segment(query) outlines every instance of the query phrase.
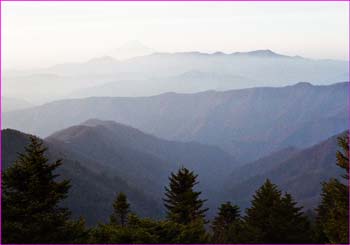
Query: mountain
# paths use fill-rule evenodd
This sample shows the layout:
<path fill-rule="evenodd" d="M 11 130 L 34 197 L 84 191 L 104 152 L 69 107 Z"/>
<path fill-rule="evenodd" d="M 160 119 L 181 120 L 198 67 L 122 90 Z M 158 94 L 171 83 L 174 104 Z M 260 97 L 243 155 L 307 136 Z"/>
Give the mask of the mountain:
<path fill-rule="evenodd" d="M 24 100 L 15 98 L 7 97 L 1 97 L 1 107 L 2 105 L 1 111 L 4 112 L 18 110 L 28 108 L 33 106 L 34 105 Z"/>
<path fill-rule="evenodd" d="M 138 189 L 130 187 L 128 183 L 119 177 L 114 173 L 111 174 L 111 170 L 90 159 L 86 156 L 73 151 L 66 145 L 51 141 L 44 140 L 44 144 L 48 147 L 48 158 L 54 160 L 63 159 L 63 164 L 58 171 L 62 178 L 70 179 L 72 186 L 69 192 L 68 198 L 63 205 L 67 205 L 75 217 L 83 216 L 89 225 L 93 225 L 100 221 L 107 221 L 108 218 L 112 211 L 112 203 L 115 197 L 116 193 L 122 191 L 126 193 L 132 206 L 132 210 L 143 216 L 160 217 L 162 213 L 162 207 L 160 202 L 151 198 L 142 191 L 142 188 Z M 24 153 L 24 148 L 29 142 L 29 135 L 10 129 L 2 130 L 2 168 L 5 169 L 11 165 L 17 158 L 19 153 Z"/>
<path fill-rule="evenodd" d="M 254 82 L 244 78 L 245 77 L 197 71 L 193 70 L 175 76 L 165 77 L 155 77 L 144 80 L 121 80 L 76 90 L 66 96 L 72 98 L 81 98 L 92 97 L 111 96 L 109 97 L 126 96 L 134 97 L 143 96 L 150 96 L 170 91 L 180 93 L 190 93 L 194 91 L 202 91 L 211 90 L 224 91 L 232 88 L 233 83 L 235 87 L 247 87 L 245 86 Z"/>
<path fill-rule="evenodd" d="M 189 163 L 184 165 L 193 169 L 199 174 L 200 188 L 203 192 L 201 197 L 208 199 L 206 206 L 210 208 L 209 217 L 214 215 L 219 204 L 225 201 L 231 201 L 243 208 L 247 207 L 255 190 L 268 178 L 278 185 L 284 191 L 291 193 L 299 203 L 308 209 L 316 206 L 319 201 L 321 182 L 333 177 L 338 177 L 342 173 L 335 163 L 336 159 L 335 154 L 338 149 L 337 142 L 337 135 L 306 149 L 287 148 L 243 166 L 236 166 L 229 157 L 215 148 L 194 143 L 183 143 L 167 141 L 145 134 L 138 130 L 110 121 L 102 121 L 93 119 L 88 121 L 81 125 L 71 127 L 56 133 L 44 140 L 45 145 L 49 148 L 47 155 L 50 160 L 63 159 L 63 164 L 58 171 L 62 178 L 71 180 L 72 186 L 68 198 L 63 204 L 69 207 L 75 217 L 84 216 L 90 226 L 100 221 L 106 221 L 112 210 L 111 205 L 116 193 L 122 191 L 126 193 L 131 204 L 132 210 L 140 215 L 157 218 L 164 215 L 161 198 L 165 181 L 171 170 L 178 167 L 177 160 Z M 2 165 L 4 170 L 10 166 L 28 143 L 28 135 L 12 129 L 2 130 Z"/>
<path fill-rule="evenodd" d="M 120 97 L 94 97 L 83 99 L 60 100 L 25 110 L 3 113 L 3 127 L 13 128 L 42 136 L 47 136 L 55 131 L 81 123 L 91 118 L 97 118 L 103 120 L 111 120 L 128 125 L 161 138 L 179 141 L 196 141 L 206 144 L 215 145 L 234 156 L 240 161 L 248 162 L 289 146 L 308 147 L 344 130 L 348 124 L 347 114 L 348 82 L 324 86 L 315 86 L 309 83 L 299 83 L 292 86 L 278 87 L 263 87 L 226 91 L 222 92 L 212 91 L 190 94 L 165 93 L 157 96 L 132 98 Z"/>
<path fill-rule="evenodd" d="M 260 175 L 267 173 L 275 168 L 279 165 L 281 161 L 286 160 L 290 158 L 300 152 L 301 150 L 295 147 L 288 147 L 281 150 L 279 150 L 252 162 L 245 164 L 240 167 L 235 169 L 230 175 L 227 182 L 228 185 L 231 186 L 253 178 Z"/>
<path fill-rule="evenodd" d="M 274 183 L 278 185 L 282 190 L 292 194 L 296 201 L 306 208 L 315 208 L 319 202 L 321 190 L 321 183 L 331 178 L 338 178 L 342 173 L 341 169 L 336 164 L 336 153 L 339 148 L 337 145 L 337 137 L 344 133 L 331 137 L 315 145 L 305 149 L 288 148 L 277 152 L 241 167 L 235 169 L 231 175 L 227 180 L 226 185 L 228 191 L 227 195 L 231 197 L 232 201 L 239 204 L 242 208 L 250 205 L 250 201 L 254 193 L 264 182 L 268 178 Z"/>
<path fill-rule="evenodd" d="M 271 50 L 267 49 L 268 50 L 258 50 L 246 52 L 236 52 L 231 55 L 240 56 L 260 57 L 267 58 L 265 57 L 274 58 L 293 58 L 293 57 L 280 54 L 276 53 Z"/>
<path fill-rule="evenodd" d="M 257 86 L 266 86 L 289 85 L 296 82 L 305 81 L 320 84 L 328 84 L 335 81 L 343 81 L 349 78 L 344 75 L 348 74 L 347 65 L 347 61 L 325 60 L 316 60 L 304 58 L 288 56 L 275 53 L 271 51 L 261 50 L 257 50 L 252 52 L 228 54 L 222 53 L 215 53 L 211 54 L 198 52 L 159 53 L 133 58 L 122 63 L 115 71 L 132 72 L 136 72 L 142 74 L 146 77 L 150 77 L 154 74 L 164 77 L 173 76 L 193 70 L 244 77 L 252 81 L 256 81 L 256 83 L 246 84 L 246 87 Z M 233 84 L 232 89 L 238 88 Z M 341 78 L 341 80 L 334 80 L 337 79 Z"/>
<path fill-rule="evenodd" d="M 23 73 L 19 72 L 8 72 L 4 71 L 2 81 L 2 94 L 4 97 L 15 98 L 19 98 L 33 104 L 39 104 L 56 99 L 62 98 L 68 91 L 76 89 L 85 84 L 85 86 L 89 84 L 89 79 L 83 78 L 77 78 L 70 76 L 57 75 L 49 72 L 43 71 L 39 71 L 34 73 L 28 72 Z"/>
<path fill-rule="evenodd" d="M 148 47 L 147 47 L 138 41 L 134 40 L 127 42 L 118 48 L 112 51 L 110 55 L 115 58 L 119 60 L 129 59 L 134 57 L 141 56 L 149 55 L 155 52 L 154 50 Z"/>
<path fill-rule="evenodd" d="M 161 199 L 164 194 L 164 188 L 168 183 L 168 177 L 170 173 L 177 170 L 180 166 L 184 166 L 196 172 L 199 176 L 199 188 L 203 191 L 203 195 L 210 200 L 208 204 L 214 214 L 215 208 L 221 200 L 221 196 L 217 191 L 216 187 L 223 184 L 228 171 L 229 172 L 239 165 L 233 157 L 216 147 L 201 144 L 193 142 L 177 142 L 165 140 L 144 133 L 136 129 L 111 121 L 103 121 L 96 119 L 85 121 L 80 125 L 70 127 L 61 131 L 57 132 L 45 139 L 49 142 L 60 142 L 70 149 L 83 155 L 96 162 L 111 169 L 112 173 L 119 173 L 119 176 L 126 180 L 131 187 L 140 188 L 148 195 L 162 203 Z"/>
<path fill-rule="evenodd" d="M 223 89 L 235 89 L 260 86 L 283 86 L 305 81 L 321 85 L 325 85 L 335 82 L 348 81 L 348 61 L 332 60 L 316 60 L 304 58 L 297 56 L 288 56 L 276 53 L 270 50 L 257 50 L 249 52 L 238 52 L 229 54 L 217 52 L 211 54 L 198 52 L 155 53 L 137 43 L 131 43 L 100 58 L 94 58 L 86 62 L 76 63 L 65 63 L 46 68 L 26 71 L 4 71 L 3 81 L 5 96 L 22 98 L 34 103 L 41 103 L 69 97 L 80 89 L 89 88 L 109 83 L 115 83 L 116 88 L 110 88 L 119 90 L 109 95 L 122 97 L 154 95 L 167 92 L 177 92 L 196 93 L 204 90 Z M 144 53 L 143 55 L 121 60 L 119 57 L 125 56 L 123 52 L 129 53 L 131 49 L 139 50 L 135 53 Z M 190 75 L 181 80 L 182 74 L 194 72 L 201 73 L 201 78 L 189 80 Z M 99 93 L 93 94 L 88 93 L 88 96 L 108 95 Z M 224 80 L 219 76 L 225 75 Z"/>
<path fill-rule="evenodd" d="M 72 197 L 75 201 L 69 201 L 70 207 L 76 215 L 82 215 L 87 216 L 90 223 L 96 222 L 98 217 L 107 219 L 115 192 L 124 191 L 131 196 L 132 205 L 137 213 L 144 216 L 159 217 L 163 215 L 162 199 L 164 195 L 164 188 L 168 183 L 168 178 L 171 172 L 177 170 L 180 166 L 184 166 L 196 172 L 199 176 L 199 189 L 203 191 L 203 197 L 209 199 L 206 205 L 211 209 L 209 216 L 214 215 L 217 207 L 222 200 L 222 196 L 215 187 L 223 185 L 227 173 L 232 171 L 238 164 L 234 158 L 217 147 L 205 145 L 193 142 L 179 142 L 163 140 L 130 127 L 115 122 L 93 119 L 80 124 L 59 131 L 44 139 L 46 144 L 50 149 L 49 153 L 52 158 L 63 158 L 65 163 L 62 169 L 64 176 L 72 179 L 74 187 Z M 12 159 L 4 158 L 5 167 L 14 161 L 17 151 L 22 151 L 27 141 L 25 135 L 19 132 L 11 130 L 3 130 L 3 156 L 11 155 Z M 96 215 L 90 216 L 90 208 L 96 208 Z M 13 134 L 22 136 L 21 144 L 17 143 L 17 138 Z M 80 211 L 81 206 L 85 207 L 82 202 L 86 202 L 90 206 Z M 94 197 L 94 192 L 99 193 L 98 197 Z M 93 200 L 99 203 L 94 207 Z M 84 189 L 92 187 L 90 192 Z M 155 200 L 157 204 L 151 204 Z M 103 189 L 100 193 L 99 188 Z"/>

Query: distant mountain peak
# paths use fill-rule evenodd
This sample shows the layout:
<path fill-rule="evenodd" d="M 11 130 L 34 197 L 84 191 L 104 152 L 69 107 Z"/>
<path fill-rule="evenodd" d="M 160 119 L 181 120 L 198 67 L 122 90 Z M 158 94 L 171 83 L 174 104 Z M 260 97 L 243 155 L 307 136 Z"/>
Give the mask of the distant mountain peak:
<path fill-rule="evenodd" d="M 287 56 L 280 54 L 276 53 L 269 49 L 266 49 L 262 50 L 257 50 L 245 52 L 236 52 L 232 54 L 235 55 L 247 55 L 251 56 L 266 57 L 287 57 Z"/>
<path fill-rule="evenodd" d="M 311 87 L 314 85 L 308 82 L 299 82 L 294 85 L 297 87 Z"/>
<path fill-rule="evenodd" d="M 113 63 L 117 62 L 117 60 L 110 56 L 103 56 L 99 57 L 90 59 L 87 63 Z"/>
<path fill-rule="evenodd" d="M 227 55 L 227 54 L 221 51 L 217 51 L 213 53 L 211 54 L 213 55 Z"/>
<path fill-rule="evenodd" d="M 269 49 L 266 49 L 262 50 L 256 50 L 245 52 L 237 52 L 231 53 L 231 54 L 220 51 L 212 52 L 214 53 L 209 53 L 197 51 L 176 52 L 170 53 L 172 52 L 156 52 L 152 54 L 156 55 L 186 55 L 207 56 L 220 56 L 235 55 L 240 56 L 261 57 L 277 57 L 275 58 L 281 57 L 285 57 L 296 58 L 294 57 L 285 55 L 277 53 Z M 301 58 L 303 57 L 297 56 L 297 58 Z"/>
<path fill-rule="evenodd" d="M 115 125 L 119 124 L 112 120 L 103 120 L 96 118 L 92 118 L 90 119 L 89 119 L 79 125 L 89 126 L 93 126 L 91 127 L 102 125 L 100 126 L 111 125 Z"/>
<path fill-rule="evenodd" d="M 136 40 L 132 40 L 125 43 L 113 51 L 112 52 L 112 56 L 118 59 L 127 59 L 139 56 L 142 56 L 149 55 L 155 52 L 156 51 L 146 46 L 140 42 Z"/>

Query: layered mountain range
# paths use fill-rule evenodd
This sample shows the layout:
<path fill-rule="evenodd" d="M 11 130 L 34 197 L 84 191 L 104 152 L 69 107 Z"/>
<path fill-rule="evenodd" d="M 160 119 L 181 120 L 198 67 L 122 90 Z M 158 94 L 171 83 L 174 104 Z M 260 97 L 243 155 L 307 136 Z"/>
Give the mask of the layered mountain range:
<path fill-rule="evenodd" d="M 254 192 L 268 177 L 283 190 L 293 194 L 297 201 L 307 209 L 315 208 L 320 198 L 321 181 L 341 175 L 336 165 L 337 137 L 341 135 L 336 135 L 314 146 L 304 149 L 287 148 L 255 161 L 241 166 L 231 157 L 217 148 L 196 143 L 183 143 L 163 140 L 124 125 L 109 121 L 102 121 L 94 119 L 79 125 L 62 130 L 44 139 L 44 143 L 49 149 L 47 156 L 50 160 L 63 159 L 63 165 L 59 170 L 60 178 L 67 178 L 71 180 L 72 186 L 67 201 L 62 205 L 67 205 L 76 217 L 82 216 L 86 218 L 88 224 L 93 225 L 100 221 L 106 221 L 112 210 L 112 202 L 116 194 L 121 191 L 126 193 L 132 206 L 132 211 L 142 216 L 158 218 L 165 216 L 162 200 L 164 190 L 169 174 L 180 166 L 185 166 L 195 171 L 198 175 L 199 184 L 197 188 L 202 191 L 201 197 L 208 200 L 204 206 L 209 207 L 208 218 L 212 218 L 219 204 L 227 200 L 240 205 L 242 209 L 248 206 Z M 3 170 L 12 165 L 17 157 L 17 153 L 23 153 L 25 147 L 28 142 L 29 135 L 10 129 L 2 130 L 2 164 Z"/>
<path fill-rule="evenodd" d="M 13 164 L 17 157 L 17 153 L 22 153 L 30 135 L 41 137 L 48 148 L 47 156 L 50 160 L 63 159 L 63 164 L 59 169 L 60 178 L 71 179 L 72 187 L 65 203 L 72 211 L 75 217 L 84 216 L 89 226 L 107 220 L 112 210 L 112 203 L 117 192 L 125 192 L 131 204 L 132 211 L 144 217 L 162 218 L 165 214 L 162 199 L 169 174 L 183 165 L 198 174 L 198 190 L 202 191 L 201 198 L 206 199 L 205 206 L 209 208 L 208 218 L 212 218 L 220 204 L 228 200 L 244 209 L 248 206 L 254 192 L 267 178 L 289 193 L 307 209 L 314 209 L 319 202 L 321 182 L 340 175 L 336 165 L 337 138 L 348 128 L 348 86 L 348 65 L 347 61 L 325 60 L 314 60 L 301 57 L 278 54 L 270 50 L 261 50 L 228 54 L 218 52 L 210 54 L 197 52 L 173 53 L 158 53 L 142 48 L 143 56 L 118 60 L 108 56 L 92 59 L 86 62 L 61 64 L 46 68 L 27 71 L 6 71 L 3 78 L 2 139 L 2 164 L 3 170 Z"/>
<path fill-rule="evenodd" d="M 63 164 L 58 171 L 62 178 L 71 180 L 72 189 L 70 189 L 68 198 L 63 205 L 69 207 L 75 217 L 83 216 L 90 225 L 95 224 L 100 221 L 106 221 L 112 210 L 111 204 L 117 192 L 123 192 L 127 194 L 134 211 L 144 216 L 159 217 L 162 213 L 162 204 L 148 196 L 141 190 L 131 187 L 125 180 L 114 174 L 107 175 L 109 170 L 83 154 L 73 151 L 68 147 L 63 144 L 57 143 L 52 143 L 45 140 L 44 144 L 49 148 L 47 156 L 50 160 L 63 159 Z M 15 130 L 7 129 L 2 131 L 2 166 L 3 170 L 12 165 L 17 158 L 19 153 L 24 153 L 24 148 L 29 142 L 29 135 Z"/>
<path fill-rule="evenodd" d="M 156 96 L 131 98 L 123 97 L 95 97 L 80 99 L 61 100 L 27 109 L 3 113 L 3 126 L 44 137 L 48 136 L 54 132 L 83 122 L 92 118 L 115 121 L 138 129 L 164 139 L 189 142 L 194 141 L 219 147 L 233 156 L 241 162 L 248 162 L 289 146 L 308 147 L 342 131 L 348 127 L 347 113 L 348 89 L 348 82 L 329 85 L 317 86 L 306 83 L 299 83 L 292 86 L 278 87 L 262 87 L 219 92 L 215 91 L 209 91 L 192 94 L 167 93 Z"/>
<path fill-rule="evenodd" d="M 192 93 L 208 90 L 221 90 L 236 89 L 260 86 L 282 86 L 289 85 L 299 82 L 309 82 L 324 85 L 336 82 L 347 81 L 349 73 L 347 61 L 335 60 L 317 60 L 305 58 L 298 56 L 289 56 L 276 53 L 270 50 L 257 50 L 249 52 L 238 52 L 229 54 L 217 52 L 211 54 L 198 52 L 166 53 L 151 53 L 147 51 L 144 55 L 122 60 L 118 60 L 109 56 L 97 57 L 82 63 L 65 63 L 46 68 L 21 71 L 4 71 L 2 92 L 4 96 L 24 99 L 34 104 L 43 103 L 63 98 L 68 98 L 94 96 L 121 96 L 125 97 L 138 96 L 149 96 L 167 92 Z M 92 89 L 96 93 L 91 93 Z"/>
<path fill-rule="evenodd" d="M 102 121 L 93 119 L 57 132 L 44 139 L 45 144 L 50 148 L 49 155 L 50 159 L 62 158 L 64 162 L 61 172 L 63 176 L 73 180 L 72 193 L 68 201 L 69 205 L 76 215 L 87 216 L 89 223 L 94 223 L 100 220 L 105 220 L 112 209 L 111 205 L 116 192 L 123 191 L 130 195 L 131 202 L 135 211 L 145 216 L 159 217 L 163 215 L 162 202 L 164 188 L 168 183 L 168 177 L 172 171 L 176 171 L 181 166 L 185 166 L 199 174 L 200 187 L 203 191 L 203 196 L 210 200 L 207 205 L 211 207 L 213 214 L 223 197 L 217 193 L 217 186 L 223 186 L 227 173 L 237 167 L 237 162 L 232 156 L 216 147 L 192 142 L 187 143 L 164 140 L 144 133 L 136 129 L 110 121 Z M 24 152 L 24 147 L 28 141 L 28 135 L 20 132 L 8 129 L 2 131 L 3 149 L 3 167 L 6 168 L 16 160 L 16 152 Z M 95 197 L 94 193 L 99 193 Z"/>
<path fill-rule="evenodd" d="M 336 166 L 336 153 L 339 149 L 337 142 L 337 138 L 347 132 L 345 132 L 329 138 L 317 144 L 305 149 L 287 148 L 273 153 L 267 156 L 245 165 L 234 170 L 228 178 L 226 183 L 228 195 L 238 202 L 241 207 L 248 207 L 253 194 L 264 182 L 268 177 L 273 183 L 277 183 L 282 190 L 292 194 L 299 203 L 306 208 L 312 208 L 317 206 L 320 199 L 321 184 L 330 178 L 339 178 L 342 174 L 341 169 Z"/>

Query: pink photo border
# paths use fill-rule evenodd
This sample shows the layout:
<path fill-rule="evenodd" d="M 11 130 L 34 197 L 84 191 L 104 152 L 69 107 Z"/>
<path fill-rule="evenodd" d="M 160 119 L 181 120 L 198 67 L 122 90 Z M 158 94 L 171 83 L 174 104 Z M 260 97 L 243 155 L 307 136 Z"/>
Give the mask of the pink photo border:
<path fill-rule="evenodd" d="M 150 2 L 158 2 L 163 1 L 176 2 L 180 1 L 181 2 L 227 2 L 348 2 L 349 19 L 348 22 L 350 26 L 350 0 L 0 0 L 0 96 L 1 94 L 0 103 L 0 160 L 1 158 L 0 165 L 0 182 L 2 183 L 2 130 L 2 85 L 2 70 L 1 47 L 2 49 L 1 40 L 2 34 L 1 29 L 2 25 L 2 20 L 1 16 L 2 10 L 1 11 L 2 2 L 45 2 L 77 2 L 94 1 L 98 2 L 123 1 L 127 2 L 131 1 Z M 349 72 L 348 83 L 348 130 L 350 127 L 350 74 Z M 2 240 L 2 211 L 1 207 L 2 199 L 2 195 L 0 195 L 0 245 Z M 348 49 L 348 71 L 350 71 L 350 32 L 349 30 Z M 2 184 L 0 184 L 0 193 L 2 193 Z M 350 187 L 350 180 L 349 178 L 348 183 Z M 350 192 L 349 194 L 349 201 L 350 199 Z M 349 218 L 349 225 L 350 223 L 350 216 Z M 60 245 L 59 243 L 55 245 Z M 349 232 L 350 235 L 350 229 Z"/>

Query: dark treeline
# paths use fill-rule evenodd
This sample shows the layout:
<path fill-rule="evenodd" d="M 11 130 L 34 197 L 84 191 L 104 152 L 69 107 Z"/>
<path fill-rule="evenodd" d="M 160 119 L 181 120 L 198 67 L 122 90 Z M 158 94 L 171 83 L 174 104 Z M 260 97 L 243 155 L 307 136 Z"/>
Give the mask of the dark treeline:
<path fill-rule="evenodd" d="M 342 150 L 337 152 L 337 165 L 346 171 L 341 180 L 334 178 L 322 184 L 321 202 L 312 215 L 306 215 L 290 194 L 281 192 L 277 186 L 267 179 L 263 185 L 256 191 L 252 198 L 250 207 L 243 213 L 238 206 L 230 202 L 223 203 L 218 209 L 216 217 L 211 221 L 206 220 L 205 200 L 200 198 L 201 192 L 196 190 L 197 174 L 183 167 L 169 176 L 169 185 L 165 187 L 164 202 L 167 213 L 164 220 L 155 220 L 147 218 L 140 218 L 133 212 L 126 195 L 122 192 L 116 195 L 109 221 L 90 228 L 86 227 L 84 219 L 72 220 L 70 211 L 59 204 L 67 197 L 71 181 L 58 178 L 54 171 L 62 164 L 61 160 L 50 164 L 44 155 L 46 149 L 40 140 L 32 136 L 24 154 L 20 154 L 15 163 L 2 173 L 2 243 L 344 243 L 348 244 L 349 238 L 348 210 L 349 202 L 348 198 L 349 190 L 348 182 L 349 178 L 349 134 L 340 137 L 338 143 Z"/>

